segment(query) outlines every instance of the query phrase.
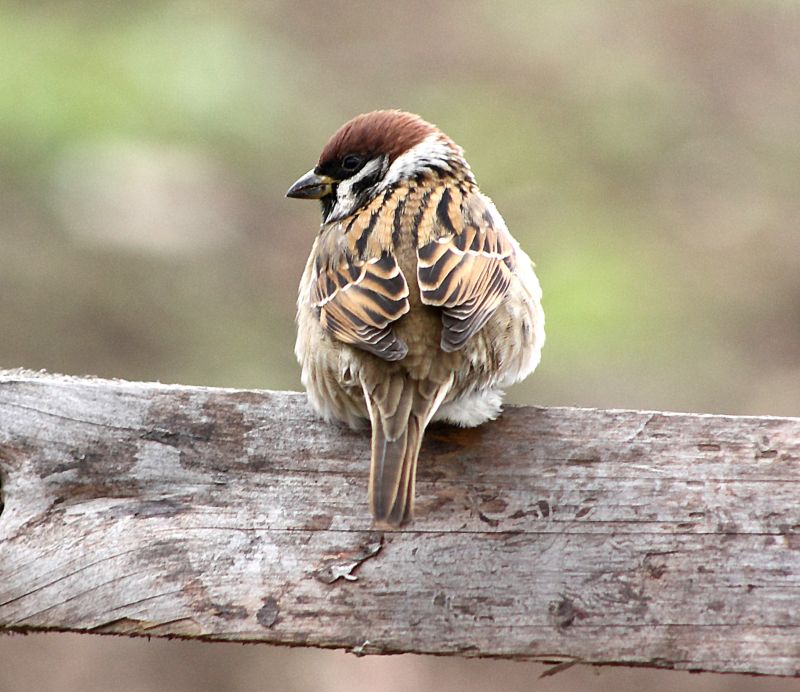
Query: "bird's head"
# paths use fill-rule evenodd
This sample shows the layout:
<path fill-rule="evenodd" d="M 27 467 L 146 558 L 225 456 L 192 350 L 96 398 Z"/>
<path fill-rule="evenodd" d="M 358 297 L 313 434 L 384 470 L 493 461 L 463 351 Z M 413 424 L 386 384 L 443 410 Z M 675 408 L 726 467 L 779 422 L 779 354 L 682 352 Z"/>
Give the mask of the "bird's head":
<path fill-rule="evenodd" d="M 454 176 L 474 181 L 468 165 L 464 159 L 461 148 L 435 126 L 414 114 L 395 110 L 383 110 L 360 115 L 347 122 L 333 135 L 325 146 L 316 166 L 292 185 L 287 193 L 287 197 L 321 200 L 324 223 L 340 220 L 354 213 L 388 188 L 404 181 L 414 179 L 420 181 L 432 176 Z"/>

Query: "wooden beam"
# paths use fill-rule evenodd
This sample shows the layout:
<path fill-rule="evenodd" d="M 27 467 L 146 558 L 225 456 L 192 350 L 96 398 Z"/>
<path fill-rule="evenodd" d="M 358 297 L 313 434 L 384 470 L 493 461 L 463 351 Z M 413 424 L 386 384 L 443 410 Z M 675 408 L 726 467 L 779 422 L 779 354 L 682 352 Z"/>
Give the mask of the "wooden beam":
<path fill-rule="evenodd" d="M 301 394 L 132 383 L 0 370 L 0 476 L 5 507 L 0 517 L 0 631 L 58 630 L 345 648 L 360 654 L 411 652 L 798 676 L 800 664 L 800 419 L 739 417 L 610 410 L 511 408 L 498 421 L 470 431 L 436 427 L 428 432 L 421 455 L 416 522 L 398 531 L 373 531 L 367 509 L 368 435 L 324 424 L 313 415 Z"/>

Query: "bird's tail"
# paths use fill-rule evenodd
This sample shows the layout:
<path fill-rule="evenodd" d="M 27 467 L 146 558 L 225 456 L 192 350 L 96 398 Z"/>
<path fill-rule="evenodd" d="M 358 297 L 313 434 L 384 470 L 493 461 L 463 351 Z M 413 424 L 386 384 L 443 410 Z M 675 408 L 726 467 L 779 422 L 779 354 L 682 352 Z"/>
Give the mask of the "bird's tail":
<path fill-rule="evenodd" d="M 452 379 L 445 383 L 417 380 L 399 374 L 388 377 L 373 387 L 363 386 L 372 426 L 371 462 L 369 488 L 369 503 L 376 523 L 392 526 L 398 526 L 412 518 L 414 499 L 417 460 L 425 428 L 451 387 Z"/>

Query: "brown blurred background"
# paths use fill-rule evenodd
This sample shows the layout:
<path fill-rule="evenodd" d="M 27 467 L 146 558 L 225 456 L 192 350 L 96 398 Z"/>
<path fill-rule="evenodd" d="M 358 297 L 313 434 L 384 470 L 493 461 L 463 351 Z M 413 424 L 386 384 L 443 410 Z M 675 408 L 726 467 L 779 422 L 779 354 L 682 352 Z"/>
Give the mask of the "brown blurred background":
<path fill-rule="evenodd" d="M 0 2 L 0 365 L 145 380 L 254 388 L 299 389 L 293 354 L 295 288 L 318 222 L 317 206 L 284 199 L 287 185 L 313 165 L 327 137 L 348 117 L 378 107 L 397 107 L 418 112 L 441 127 L 464 147 L 483 190 L 493 197 L 515 235 L 535 259 L 545 292 L 549 340 L 538 373 L 511 392 L 511 402 L 755 414 L 800 415 L 800 8 L 796 3 L 763 0 L 716 2 L 363 2 L 333 3 L 236 0 L 224 3 L 139 0 L 132 2 Z M 537 682 L 542 665 L 409 657 L 359 659 L 337 652 L 52 635 L 0 638 L 0 690 L 373 690 L 758 690 L 797 689 L 789 681 L 580 667 Z"/>

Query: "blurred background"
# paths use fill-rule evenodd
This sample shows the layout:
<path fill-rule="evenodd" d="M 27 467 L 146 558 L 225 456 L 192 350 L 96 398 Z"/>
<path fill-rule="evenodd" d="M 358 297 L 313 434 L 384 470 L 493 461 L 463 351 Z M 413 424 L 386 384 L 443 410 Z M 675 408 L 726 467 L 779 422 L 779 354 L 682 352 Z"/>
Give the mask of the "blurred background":
<path fill-rule="evenodd" d="M 0 2 L 0 365 L 142 380 L 253 388 L 300 389 L 293 353 L 295 289 L 320 218 L 316 204 L 284 199 L 287 187 L 314 164 L 327 137 L 353 114 L 397 106 L 437 123 L 464 148 L 483 190 L 494 199 L 512 231 L 535 260 L 545 293 L 548 339 L 538 373 L 511 392 L 511 402 L 749 414 L 800 415 L 800 5 L 789 1 L 667 2 L 368 2 L 139 0 L 126 2 Z M 784 690 L 789 681 L 618 669 L 574 668 L 538 682 L 543 665 L 404 656 L 361 660 L 339 652 L 54 635 L 0 638 L 0 690 L 426 690 Z"/>

